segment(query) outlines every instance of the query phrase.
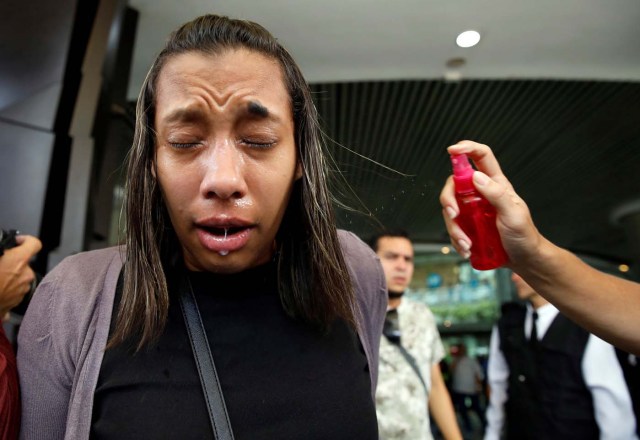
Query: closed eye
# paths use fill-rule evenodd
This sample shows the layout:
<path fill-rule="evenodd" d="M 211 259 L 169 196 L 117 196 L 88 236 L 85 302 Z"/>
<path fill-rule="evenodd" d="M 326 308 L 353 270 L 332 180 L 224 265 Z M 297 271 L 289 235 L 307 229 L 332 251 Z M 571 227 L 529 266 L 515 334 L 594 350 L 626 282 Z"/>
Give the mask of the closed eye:
<path fill-rule="evenodd" d="M 277 143 L 274 141 L 268 141 L 266 142 L 248 139 L 243 139 L 241 142 L 246 145 L 252 148 L 265 149 L 269 148 L 275 145 Z"/>
<path fill-rule="evenodd" d="M 201 144 L 197 143 L 184 143 L 168 142 L 170 143 L 168 144 L 177 149 L 186 149 L 195 147 Z"/>

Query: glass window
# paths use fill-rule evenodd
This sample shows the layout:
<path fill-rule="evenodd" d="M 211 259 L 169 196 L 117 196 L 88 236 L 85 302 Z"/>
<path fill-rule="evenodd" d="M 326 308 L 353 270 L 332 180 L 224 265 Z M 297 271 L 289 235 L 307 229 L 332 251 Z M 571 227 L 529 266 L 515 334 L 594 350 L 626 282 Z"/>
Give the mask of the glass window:
<path fill-rule="evenodd" d="M 415 272 L 407 296 L 417 301 L 426 303 L 434 314 L 441 331 L 460 326 L 467 327 L 471 326 L 476 330 L 488 332 L 499 315 L 499 307 L 502 298 L 509 296 L 508 287 L 506 292 L 501 292 L 504 284 L 500 282 L 499 272 L 504 270 L 478 271 L 472 268 L 468 261 L 446 247 L 421 246 L 417 245 L 415 249 Z"/>

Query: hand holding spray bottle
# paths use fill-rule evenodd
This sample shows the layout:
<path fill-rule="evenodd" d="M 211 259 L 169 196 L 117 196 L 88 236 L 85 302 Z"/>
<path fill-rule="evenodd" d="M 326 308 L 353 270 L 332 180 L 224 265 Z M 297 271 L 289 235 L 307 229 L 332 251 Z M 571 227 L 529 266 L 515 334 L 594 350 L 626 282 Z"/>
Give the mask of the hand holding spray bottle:
<path fill-rule="evenodd" d="M 472 267 L 478 270 L 485 270 L 494 269 L 508 263 L 508 257 L 502 245 L 501 239 L 496 226 L 496 210 L 475 188 L 472 181 L 474 170 L 465 154 L 451 155 L 456 198 L 460 212 L 455 220 L 472 242 L 470 261 Z"/>

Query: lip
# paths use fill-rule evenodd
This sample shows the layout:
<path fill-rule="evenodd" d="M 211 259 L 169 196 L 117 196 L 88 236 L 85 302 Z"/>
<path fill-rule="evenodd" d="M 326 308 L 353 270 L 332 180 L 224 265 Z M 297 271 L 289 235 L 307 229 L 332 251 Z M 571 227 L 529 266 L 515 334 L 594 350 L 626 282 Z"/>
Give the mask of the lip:
<path fill-rule="evenodd" d="M 198 238 L 202 246 L 208 250 L 220 253 L 237 251 L 246 245 L 250 238 L 256 225 L 240 218 L 218 217 L 197 221 L 195 224 Z M 237 228 L 241 228 L 240 230 L 232 233 L 230 232 L 223 236 L 211 232 L 208 228 L 226 229 Z"/>

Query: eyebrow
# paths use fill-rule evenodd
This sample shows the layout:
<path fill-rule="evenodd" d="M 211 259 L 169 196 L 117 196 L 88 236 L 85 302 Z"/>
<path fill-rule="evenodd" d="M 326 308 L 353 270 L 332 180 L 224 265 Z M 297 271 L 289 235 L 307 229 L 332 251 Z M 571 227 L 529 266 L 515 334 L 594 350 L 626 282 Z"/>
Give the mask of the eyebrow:
<path fill-rule="evenodd" d="M 250 115 L 262 118 L 269 118 L 270 114 L 269 110 L 263 105 L 260 102 L 251 100 L 247 106 L 247 113 Z"/>
<path fill-rule="evenodd" d="M 173 111 L 163 118 L 163 122 L 167 123 L 182 122 L 197 122 L 206 120 L 207 116 L 205 112 L 201 109 L 196 107 L 186 107 L 184 108 L 180 108 Z M 266 119 L 279 120 L 277 115 L 269 111 L 269 109 L 258 101 L 252 100 L 247 103 L 245 110 L 245 114 L 249 117 L 254 117 L 260 119 Z"/>
<path fill-rule="evenodd" d="M 200 109 L 196 108 L 181 108 L 173 111 L 167 115 L 164 119 L 164 123 L 183 122 L 201 121 L 205 119 L 205 115 Z"/>
<path fill-rule="evenodd" d="M 405 259 L 410 259 L 411 261 L 414 257 L 411 255 L 403 254 L 398 252 L 392 251 L 384 251 L 383 254 L 383 256 L 393 258 L 401 257 Z"/>

